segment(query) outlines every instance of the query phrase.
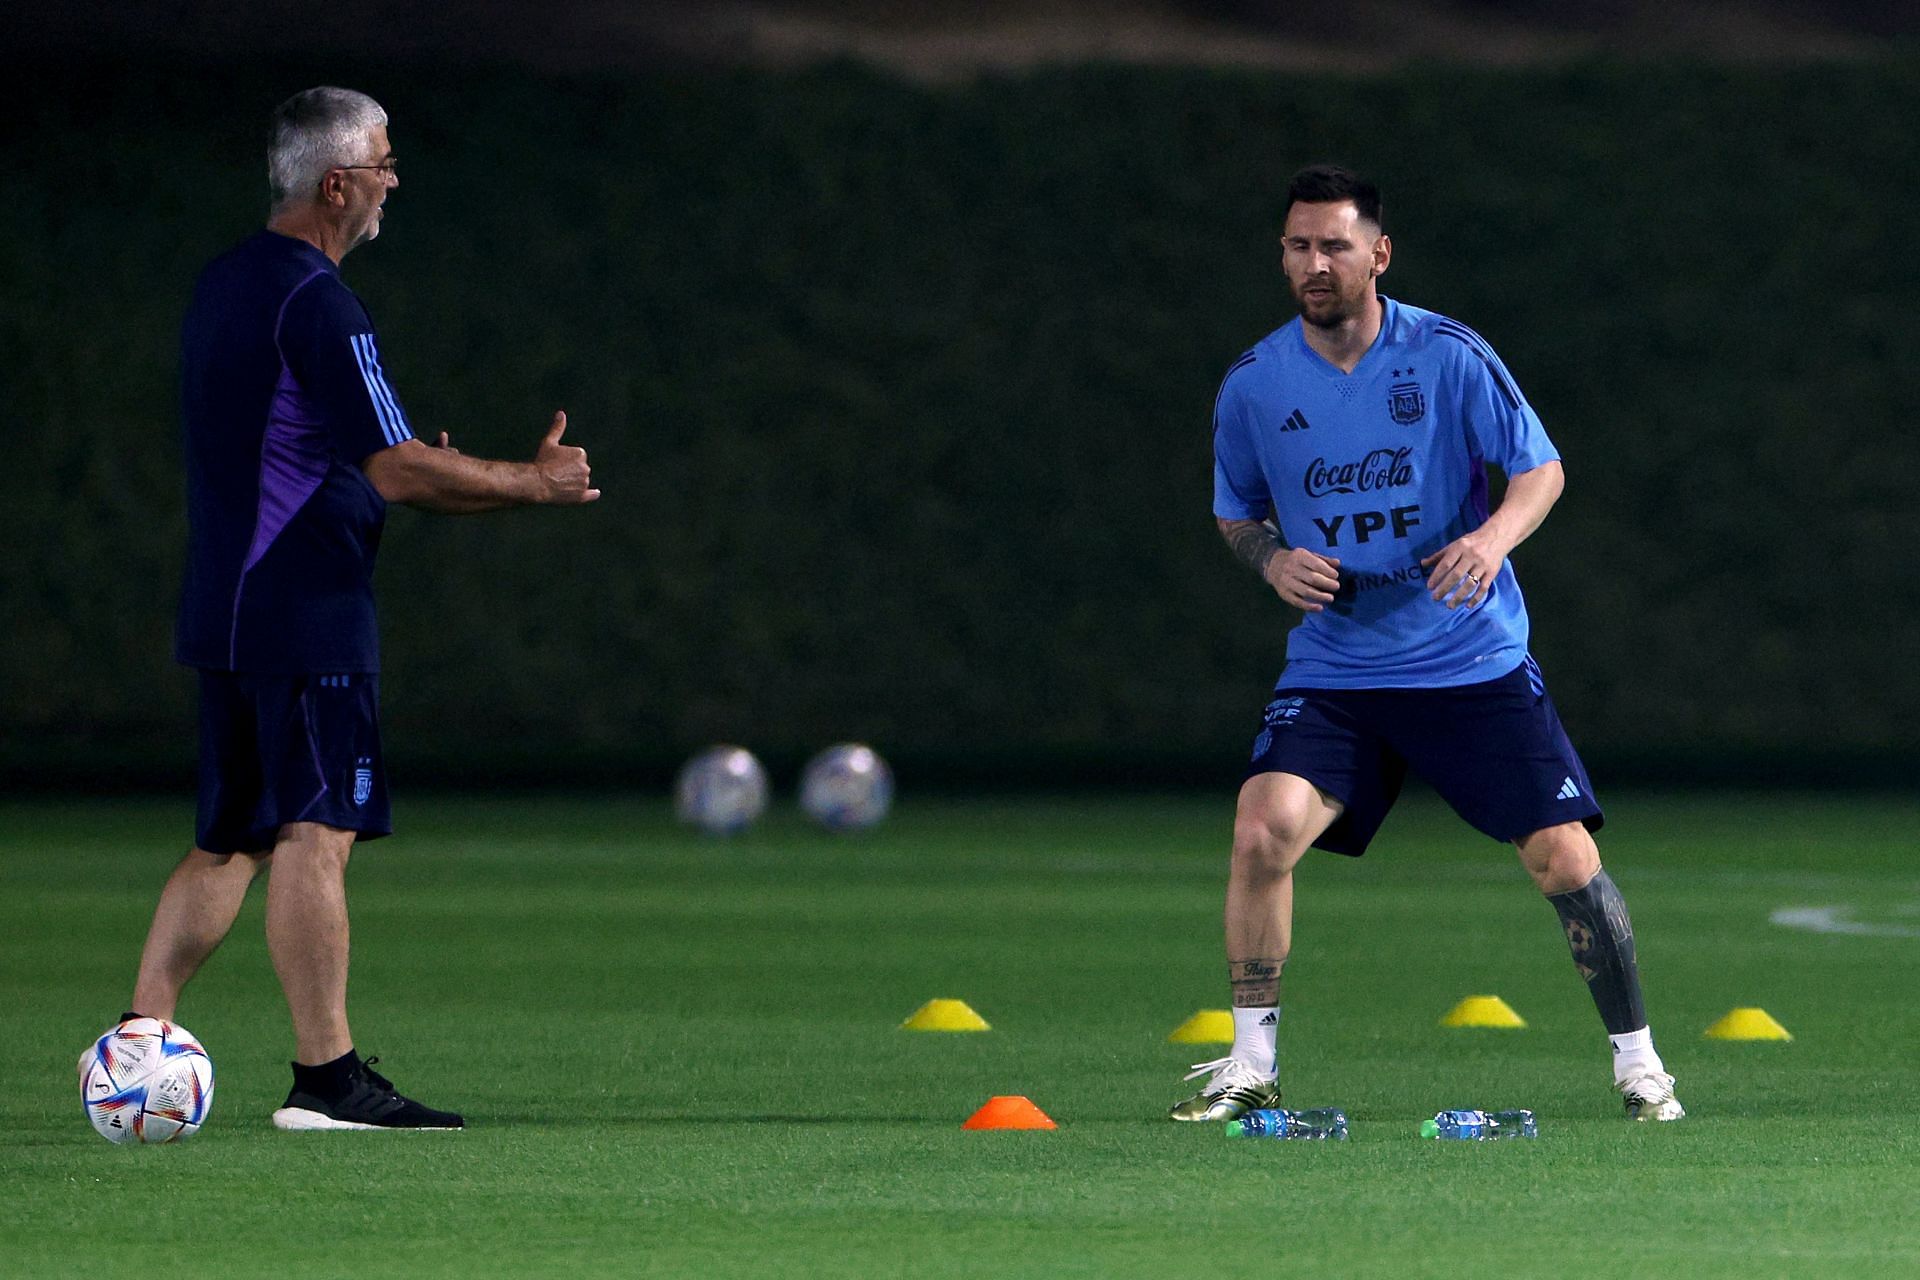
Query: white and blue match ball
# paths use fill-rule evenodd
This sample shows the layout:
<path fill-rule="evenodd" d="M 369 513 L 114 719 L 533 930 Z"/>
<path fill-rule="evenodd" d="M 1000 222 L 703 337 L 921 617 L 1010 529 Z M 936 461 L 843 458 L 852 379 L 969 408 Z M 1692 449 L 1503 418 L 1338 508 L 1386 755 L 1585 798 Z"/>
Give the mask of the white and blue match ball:
<path fill-rule="evenodd" d="M 178 1141 L 196 1133 L 207 1119 L 213 1098 L 214 1074 L 211 1058 L 193 1035 L 175 1023 L 153 1018 L 133 1018 L 108 1030 L 84 1051 L 78 1063 L 81 1101 L 93 1128 L 111 1142 L 155 1144 Z"/>
<path fill-rule="evenodd" d="M 740 746 L 718 745 L 696 755 L 681 768 L 675 784 L 676 813 L 681 821 L 712 834 L 732 834 L 745 829 L 760 817 L 767 807 L 769 792 L 767 773 L 753 753 Z"/>
<path fill-rule="evenodd" d="M 814 756 L 804 768 L 801 784 L 801 806 L 809 816 L 830 830 L 845 832 L 870 828 L 885 818 L 890 810 L 894 792 L 893 776 L 887 764 L 872 748 L 855 742 L 835 745 Z"/>

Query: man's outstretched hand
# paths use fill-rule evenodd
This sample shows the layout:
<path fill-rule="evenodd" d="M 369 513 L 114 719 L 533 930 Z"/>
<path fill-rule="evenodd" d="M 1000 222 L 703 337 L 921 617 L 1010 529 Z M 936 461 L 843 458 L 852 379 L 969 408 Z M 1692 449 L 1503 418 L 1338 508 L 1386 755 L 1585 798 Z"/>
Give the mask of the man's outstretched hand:
<path fill-rule="evenodd" d="M 544 486 L 543 503 L 562 505 L 579 505 L 599 499 L 601 490 L 591 487 L 591 474 L 585 449 L 560 443 L 567 425 L 566 412 L 557 411 L 532 460 Z"/>

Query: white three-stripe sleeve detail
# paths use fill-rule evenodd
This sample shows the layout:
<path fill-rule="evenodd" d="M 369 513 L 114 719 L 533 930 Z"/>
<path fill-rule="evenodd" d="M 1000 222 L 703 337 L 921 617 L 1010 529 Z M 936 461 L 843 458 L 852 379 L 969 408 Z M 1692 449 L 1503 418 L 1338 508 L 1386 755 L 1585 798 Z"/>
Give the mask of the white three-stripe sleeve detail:
<path fill-rule="evenodd" d="M 394 394 L 386 380 L 380 362 L 374 335 L 368 333 L 365 337 L 365 346 L 374 386 L 386 406 L 395 445 L 413 437 L 412 433 Z"/>
<path fill-rule="evenodd" d="M 378 362 L 373 334 L 352 335 L 351 341 L 356 359 L 386 442 L 390 445 L 396 445 L 412 437 L 396 401 L 386 383 Z"/>
<path fill-rule="evenodd" d="M 366 350 L 366 342 L 372 335 L 351 335 L 350 340 L 355 359 L 386 442 L 390 446 L 397 443 L 387 406 L 379 390 Z"/>
<path fill-rule="evenodd" d="M 414 437 L 395 396 L 386 380 L 379 358 L 373 335 L 367 334 L 367 344 L 375 378 L 378 383 L 392 413 L 398 443 Z"/>

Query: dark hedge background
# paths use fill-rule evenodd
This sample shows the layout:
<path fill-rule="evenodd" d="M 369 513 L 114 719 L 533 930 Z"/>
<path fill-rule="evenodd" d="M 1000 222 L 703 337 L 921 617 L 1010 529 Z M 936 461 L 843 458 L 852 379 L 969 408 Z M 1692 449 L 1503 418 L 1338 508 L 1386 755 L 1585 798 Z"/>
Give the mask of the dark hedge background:
<path fill-rule="evenodd" d="M 176 777 L 191 758 L 192 684 L 168 659 L 183 521 L 174 394 L 177 322 L 197 269 L 264 216 L 264 122 L 275 101 L 310 82 L 352 83 L 384 101 L 403 168 L 381 238 L 345 266 L 381 326 L 388 371 L 421 435 L 447 428 L 467 451 L 524 455 L 554 407 L 565 407 L 607 493 L 596 508 L 449 519 L 394 510 L 382 556 L 387 738 L 402 782 L 648 778 L 698 744 L 739 739 L 781 762 L 842 737 L 870 739 L 923 781 L 1232 778 L 1282 654 L 1287 613 L 1231 562 L 1211 527 L 1208 414 L 1219 374 L 1290 312 L 1276 264 L 1276 210 L 1286 174 L 1305 161 L 1340 157 L 1380 177 L 1398 253 L 1385 291 L 1464 319 L 1498 346 L 1567 456 L 1568 494 L 1518 560 L 1542 663 L 1578 743 L 1615 776 L 1750 780 L 1792 775 L 1900 780 L 1920 759 L 1920 599 L 1909 563 L 1915 436 L 1920 63 L 1826 70 L 1593 67 L 1535 74 L 1433 71 L 1368 81 L 1095 68 L 927 90 L 851 69 L 586 80 L 410 67 L 27 68 L 0 121 L 0 425 L 10 446 L 0 598 L 6 621 L 0 732 L 13 784 Z"/>

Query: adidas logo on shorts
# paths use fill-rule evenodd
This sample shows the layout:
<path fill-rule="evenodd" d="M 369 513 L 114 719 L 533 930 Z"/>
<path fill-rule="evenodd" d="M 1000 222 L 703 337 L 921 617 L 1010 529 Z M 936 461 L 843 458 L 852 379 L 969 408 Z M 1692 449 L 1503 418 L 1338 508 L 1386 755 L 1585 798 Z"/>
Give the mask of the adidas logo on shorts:
<path fill-rule="evenodd" d="M 1567 777 L 1558 793 L 1556 798 L 1560 800 L 1567 800 L 1581 797 L 1582 793 L 1571 777 Z"/>

